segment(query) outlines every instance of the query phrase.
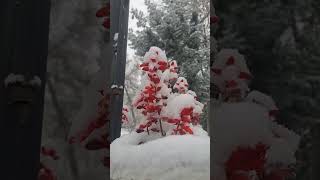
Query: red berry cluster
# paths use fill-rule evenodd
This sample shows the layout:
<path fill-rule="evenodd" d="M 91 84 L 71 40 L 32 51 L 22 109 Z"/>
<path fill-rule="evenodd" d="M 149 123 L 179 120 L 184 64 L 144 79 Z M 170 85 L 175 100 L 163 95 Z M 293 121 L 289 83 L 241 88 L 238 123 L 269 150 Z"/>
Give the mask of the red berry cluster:
<path fill-rule="evenodd" d="M 145 86 L 141 93 L 139 95 L 134 104 L 133 104 L 136 108 L 141 110 L 142 114 L 146 116 L 147 121 L 139 126 L 136 132 L 140 133 L 146 131 L 149 133 L 149 130 L 156 132 L 160 132 L 159 128 L 151 127 L 151 126 L 158 123 L 160 119 L 160 113 L 164 104 L 160 101 L 168 97 L 163 97 L 160 92 L 163 87 L 167 85 L 160 82 L 161 78 L 161 74 L 170 67 L 167 60 L 161 59 L 160 52 L 155 49 L 155 54 L 146 59 L 145 62 L 140 65 L 140 68 L 148 74 L 149 84 Z"/>
<path fill-rule="evenodd" d="M 41 163 L 40 164 L 40 169 L 38 175 L 38 180 L 57 180 L 57 177 L 56 176 L 51 169 L 47 168 L 46 166 Z"/>
<path fill-rule="evenodd" d="M 54 170 L 52 170 L 46 166 L 41 162 L 40 163 L 40 168 L 38 174 L 38 180 L 56 180 L 57 178 L 53 171 Z M 56 150 L 52 149 L 53 148 L 41 147 L 41 151 L 40 152 L 42 156 L 48 157 L 54 160 L 58 160 L 59 159 L 59 155 L 58 157 Z"/>
<path fill-rule="evenodd" d="M 129 123 L 129 116 L 128 118 L 129 109 L 127 107 L 123 107 L 122 112 L 122 123 L 127 124 Z"/>
<path fill-rule="evenodd" d="M 110 3 L 107 3 L 106 6 L 103 7 L 96 12 L 96 17 L 100 18 L 104 18 L 103 22 L 102 26 L 103 25 L 105 29 L 109 30 L 110 28 Z"/>
<path fill-rule="evenodd" d="M 136 103 L 134 105 L 138 108 L 136 109 L 140 109 L 143 115 L 147 116 L 147 122 L 143 124 L 141 124 L 137 130 L 138 133 L 144 132 L 146 129 L 148 133 L 149 132 L 149 128 L 154 124 L 158 124 L 159 115 L 161 111 L 162 107 L 163 106 L 157 102 L 159 102 L 161 98 L 157 97 L 157 93 L 161 90 L 161 87 L 156 84 L 158 84 L 160 80 L 159 78 L 155 76 L 156 77 L 149 76 L 150 80 L 155 83 L 150 83 L 150 85 L 146 86 L 140 95 L 140 97 Z M 159 130 L 155 128 L 151 128 L 150 130 L 155 132 L 159 132 Z"/>
<path fill-rule="evenodd" d="M 270 168 L 268 172 L 266 170 L 266 153 L 269 147 L 259 142 L 255 147 L 238 147 L 232 154 L 228 160 L 225 164 L 226 168 L 227 180 L 251 180 L 253 175 L 262 180 L 284 180 L 293 174 L 292 170 L 288 168 L 279 168 L 281 167 L 274 168 Z"/>
<path fill-rule="evenodd" d="M 72 144 L 77 142 L 82 143 L 87 140 L 85 147 L 88 150 L 95 150 L 110 149 L 110 144 L 109 135 L 107 132 L 107 123 L 109 122 L 108 115 L 110 114 L 109 110 L 110 102 L 110 94 L 104 92 L 104 90 L 100 90 L 99 92 L 101 96 L 101 98 L 97 105 L 98 105 L 97 114 L 95 118 L 91 120 L 88 126 L 84 130 L 79 133 L 77 137 L 75 136 L 74 136 L 69 139 L 69 143 Z M 89 136 L 95 131 L 99 131 L 97 130 L 102 130 L 102 134 L 100 131 L 100 135 L 96 136 L 93 138 L 89 139 Z"/>
<path fill-rule="evenodd" d="M 177 135 L 177 134 L 181 135 L 188 134 L 193 134 L 193 132 L 191 128 L 190 129 L 190 124 L 197 125 L 199 124 L 200 120 L 200 115 L 196 113 L 193 112 L 194 108 L 192 107 L 187 107 L 183 109 L 182 110 L 180 113 L 180 118 L 173 119 L 169 118 L 165 121 L 176 126 L 177 127 L 173 129 L 173 134 Z"/>

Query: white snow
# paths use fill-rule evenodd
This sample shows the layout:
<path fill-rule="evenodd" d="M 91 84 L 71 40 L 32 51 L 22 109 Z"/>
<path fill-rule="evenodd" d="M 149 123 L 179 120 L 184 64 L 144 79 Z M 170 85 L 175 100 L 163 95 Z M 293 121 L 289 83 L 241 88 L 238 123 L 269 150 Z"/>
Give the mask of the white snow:
<path fill-rule="evenodd" d="M 270 96 L 266 95 L 265 94 L 255 90 L 253 91 L 251 91 L 246 98 L 247 100 L 257 103 L 266 107 L 267 109 L 272 110 L 279 109 L 276 106 L 274 101 Z"/>
<path fill-rule="evenodd" d="M 180 112 L 185 108 L 193 107 L 194 109 L 193 111 L 199 114 L 201 114 L 203 108 L 203 104 L 195 100 L 194 96 L 193 96 L 189 94 L 179 94 L 181 95 L 177 95 L 170 100 L 168 100 L 167 106 L 162 109 L 161 115 L 165 117 L 176 118 L 180 118 Z"/>
<path fill-rule="evenodd" d="M 154 58 L 155 59 L 158 61 L 160 60 L 165 61 L 167 61 L 167 59 L 166 55 L 164 51 L 157 47 L 153 46 L 154 47 L 150 47 L 149 51 L 145 53 L 145 55 L 143 59 L 144 61 L 144 63 L 148 62 L 152 62 L 151 61 L 150 59 Z M 160 54 L 157 54 L 158 53 Z"/>
<path fill-rule="evenodd" d="M 23 83 L 25 81 L 25 77 L 24 76 L 19 74 L 14 74 L 12 73 L 10 74 L 6 77 L 4 81 L 5 87 L 6 87 L 11 84 L 18 83 Z"/>
<path fill-rule="evenodd" d="M 138 134 L 134 132 L 116 139 L 111 145 L 111 152 L 110 150 L 111 160 L 110 175 L 111 179 L 132 180 L 144 180 L 148 179 L 153 180 L 210 180 L 210 140 L 208 136 L 183 135 L 184 136 L 168 136 L 161 139 L 159 133 L 155 134 L 147 135 L 143 133 Z M 147 141 L 147 142 L 138 146 L 139 142 L 144 142 Z M 198 129 L 193 131 L 197 132 L 199 131 L 203 133 L 204 132 Z"/>
<path fill-rule="evenodd" d="M 33 79 L 32 79 L 27 82 L 26 81 L 26 77 L 25 79 L 24 75 L 18 74 L 14 74 L 12 73 L 10 74 L 6 77 L 4 81 L 5 87 L 9 86 L 11 84 L 19 83 L 23 83 L 33 86 L 41 86 L 42 82 L 40 78 L 38 76 L 34 76 Z"/>
<path fill-rule="evenodd" d="M 29 81 L 29 84 L 33 86 L 41 86 L 42 82 L 40 78 L 38 76 L 34 76 L 32 80 Z"/>
<path fill-rule="evenodd" d="M 124 128 L 121 128 L 121 136 L 126 135 L 130 133 L 130 131 Z"/>
<path fill-rule="evenodd" d="M 114 84 L 111 86 L 111 89 L 118 88 L 118 86 Z"/>
<path fill-rule="evenodd" d="M 119 86 L 115 84 L 113 84 L 112 86 L 111 84 L 111 89 L 117 89 L 115 88 L 121 89 L 125 88 L 121 85 Z"/>
<path fill-rule="evenodd" d="M 114 36 L 114 41 L 117 41 L 118 39 L 119 33 L 115 33 Z"/>
<path fill-rule="evenodd" d="M 116 50 L 116 49 L 118 45 L 118 43 L 114 43 L 113 46 L 115 50 Z"/>

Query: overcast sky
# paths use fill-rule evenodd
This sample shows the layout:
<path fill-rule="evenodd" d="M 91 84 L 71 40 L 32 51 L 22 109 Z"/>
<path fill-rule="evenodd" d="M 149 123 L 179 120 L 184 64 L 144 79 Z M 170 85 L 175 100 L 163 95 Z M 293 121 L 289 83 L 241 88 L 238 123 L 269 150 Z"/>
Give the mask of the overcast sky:
<path fill-rule="evenodd" d="M 138 8 L 136 9 L 140 10 L 144 12 L 147 12 L 147 9 L 144 3 L 144 0 L 130 0 L 130 7 L 129 22 L 128 27 L 129 25 L 129 30 L 131 28 L 135 30 L 136 28 L 137 30 L 136 21 L 137 20 L 132 20 L 131 17 L 132 16 L 131 11 L 132 8 Z M 129 57 L 129 58 L 133 56 L 134 55 L 134 51 L 128 44 L 127 49 L 127 53 Z M 128 43 L 129 45 L 129 40 Z"/>

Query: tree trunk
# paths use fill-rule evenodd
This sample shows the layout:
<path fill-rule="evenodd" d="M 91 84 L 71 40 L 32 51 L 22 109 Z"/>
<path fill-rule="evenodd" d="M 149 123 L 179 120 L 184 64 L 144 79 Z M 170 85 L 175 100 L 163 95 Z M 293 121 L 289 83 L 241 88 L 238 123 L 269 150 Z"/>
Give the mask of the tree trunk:
<path fill-rule="evenodd" d="M 15 180 L 22 179 L 36 180 L 38 175 L 40 156 L 41 133 L 43 114 L 44 94 L 44 90 L 46 78 L 46 63 L 48 51 L 49 12 L 50 8 L 49 0 L 35 0 L 31 1 L 23 0 L 18 1 L 6 0 L 2 0 L 0 7 L 0 14 L 1 25 L 0 32 L 0 55 L 1 59 L 0 64 L 0 117 L 1 123 L 0 130 L 0 134 L 2 138 L 1 161 L 4 165 L 1 170 L 1 179 Z M 2 81 L 11 73 L 24 75 L 26 80 L 30 80 L 34 76 L 38 76 L 42 81 L 40 87 L 33 87 L 17 84 L 5 87 Z"/>

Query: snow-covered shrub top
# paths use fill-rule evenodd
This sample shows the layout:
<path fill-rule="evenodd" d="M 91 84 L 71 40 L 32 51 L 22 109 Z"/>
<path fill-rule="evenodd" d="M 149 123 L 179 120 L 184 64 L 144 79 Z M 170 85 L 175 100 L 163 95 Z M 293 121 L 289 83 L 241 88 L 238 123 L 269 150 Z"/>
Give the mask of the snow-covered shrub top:
<path fill-rule="evenodd" d="M 169 68 L 164 71 L 161 77 L 162 78 L 161 81 L 165 83 L 169 83 L 173 81 L 177 80 L 178 76 L 177 71 L 178 73 L 178 66 L 176 61 L 174 60 L 173 60 L 169 62 Z"/>
<path fill-rule="evenodd" d="M 159 132 L 163 135 L 170 133 L 171 134 L 193 134 L 190 124 L 198 125 L 199 121 L 199 117 L 202 112 L 203 106 L 197 99 L 195 92 L 188 90 L 189 86 L 187 80 L 183 77 L 178 77 L 178 67 L 176 61 L 168 61 L 165 52 L 157 47 L 151 47 L 144 57 L 143 62 L 140 66 L 142 70 L 146 72 L 147 80 L 146 84 L 139 94 L 134 99 L 133 106 L 140 110 L 147 120 L 141 124 L 136 131 L 140 133 L 146 131 L 149 133 L 150 131 Z M 173 89 L 177 89 L 178 93 L 174 93 L 171 88 L 173 85 Z"/>
<path fill-rule="evenodd" d="M 175 119 L 177 120 L 181 118 L 182 117 L 185 121 L 189 121 L 189 118 L 193 118 L 189 115 L 197 116 L 199 117 L 202 112 L 203 106 L 204 105 L 194 99 L 196 98 L 195 97 L 189 94 L 179 94 L 174 97 L 170 100 L 168 101 L 167 106 L 163 107 L 161 114 L 161 115 L 164 119 L 168 119 L 174 121 Z M 199 122 L 195 122 L 196 124 Z"/>
<path fill-rule="evenodd" d="M 175 84 L 173 88 L 178 90 L 179 93 L 186 93 L 188 89 L 189 85 L 187 81 L 184 77 L 179 77 Z"/>
<path fill-rule="evenodd" d="M 239 53 L 238 50 L 232 49 L 222 49 L 216 56 L 215 60 L 211 67 L 211 78 L 214 84 L 218 87 L 220 91 L 224 96 L 224 98 L 228 98 L 232 96 L 239 96 L 243 99 L 248 89 L 248 82 L 252 77 L 250 72 L 247 66 L 245 61 L 244 56 Z"/>
<path fill-rule="evenodd" d="M 53 145 L 47 144 L 46 145 L 41 147 L 40 154 L 40 168 L 38 174 L 38 180 L 55 180 L 57 179 L 57 175 L 54 170 L 57 168 L 57 162 L 60 158 L 60 157 L 57 152 L 58 151 L 51 146 Z"/>

